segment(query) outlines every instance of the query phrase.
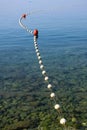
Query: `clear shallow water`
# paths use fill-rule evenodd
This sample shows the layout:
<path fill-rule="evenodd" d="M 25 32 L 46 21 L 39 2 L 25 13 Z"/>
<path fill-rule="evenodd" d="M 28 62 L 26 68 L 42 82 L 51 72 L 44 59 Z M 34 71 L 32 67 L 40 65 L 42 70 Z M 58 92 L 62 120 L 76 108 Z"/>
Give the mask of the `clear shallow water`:
<path fill-rule="evenodd" d="M 30 23 L 26 22 L 27 26 L 29 24 L 31 28 L 33 28 L 37 27 L 39 31 L 39 34 L 38 43 L 43 60 L 45 66 L 51 81 L 53 83 L 58 94 L 62 92 L 64 96 L 67 101 L 67 97 L 72 93 L 72 99 L 76 97 L 77 105 L 81 105 L 82 112 L 84 109 L 84 112 L 79 115 L 79 120 L 84 115 L 85 115 L 87 103 L 86 104 L 87 94 L 87 27 L 86 22 L 87 24 L 87 19 L 69 19 L 69 20 L 62 18 L 60 19 L 54 16 L 53 17 L 48 17 L 48 19 L 42 17 L 42 19 L 38 19 L 38 17 L 35 22 L 34 20 L 34 15 L 30 21 Z M 17 107 L 18 111 L 20 111 L 19 106 L 16 101 L 20 100 L 21 104 L 23 102 L 21 97 L 23 97 L 29 93 L 29 95 L 35 93 L 38 95 L 38 91 L 42 91 L 42 87 L 45 86 L 43 80 L 43 78 L 39 69 L 38 60 L 37 60 L 33 44 L 33 37 L 17 26 L 15 28 L 13 27 L 8 26 L 7 28 L 1 28 L 0 33 L 0 85 L 1 111 L 1 115 L 0 119 L 5 116 L 9 117 L 9 121 L 7 123 L 5 119 L 4 118 L 0 126 L 2 129 L 4 125 L 4 121 L 7 124 L 14 122 L 13 120 L 10 121 L 11 117 L 10 116 L 11 112 L 9 112 L 9 103 L 11 104 L 10 108 L 14 111 L 13 107 L 16 103 Z M 6 113 L 2 111 L 2 107 L 6 109 Z M 82 121 L 86 123 L 86 117 L 84 117 Z M 18 100 L 14 101 L 16 95 Z M 64 95 L 65 91 L 67 95 Z M 26 105 L 27 103 L 29 101 L 26 101 Z M 67 106 L 68 102 L 66 102 Z M 46 87 L 45 90 L 43 91 L 46 91 Z M 75 103 L 74 101 L 73 106 Z M 14 104 L 12 103 L 15 102 Z M 33 108 L 28 108 L 31 109 Z M 17 119 L 20 120 L 22 119 Z"/>

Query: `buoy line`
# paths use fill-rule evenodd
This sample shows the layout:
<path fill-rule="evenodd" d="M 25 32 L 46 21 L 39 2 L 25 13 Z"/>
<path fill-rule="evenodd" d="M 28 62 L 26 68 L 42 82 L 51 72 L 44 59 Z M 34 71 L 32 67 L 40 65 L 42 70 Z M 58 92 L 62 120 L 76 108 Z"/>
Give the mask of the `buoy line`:
<path fill-rule="evenodd" d="M 40 68 L 41 71 L 44 78 L 44 80 L 47 84 L 47 87 L 50 91 L 50 96 L 49 97 L 53 100 L 55 105 L 54 104 L 54 108 L 58 113 L 59 119 L 59 123 L 64 126 L 64 130 L 70 130 L 68 129 L 70 128 L 67 129 L 66 126 L 66 122 L 67 122 L 65 118 L 63 116 L 62 118 L 62 113 L 60 104 L 58 102 L 57 104 L 56 98 L 56 94 L 54 93 L 52 88 L 53 88 L 52 84 L 49 82 L 49 78 L 45 69 L 42 59 L 39 49 L 37 41 L 38 35 L 38 30 L 36 29 L 33 31 L 31 30 L 26 26 L 22 23 L 22 20 L 26 18 L 29 14 L 24 14 L 20 17 L 19 22 L 20 26 L 33 36 L 34 40 L 34 46 L 38 60 Z"/>

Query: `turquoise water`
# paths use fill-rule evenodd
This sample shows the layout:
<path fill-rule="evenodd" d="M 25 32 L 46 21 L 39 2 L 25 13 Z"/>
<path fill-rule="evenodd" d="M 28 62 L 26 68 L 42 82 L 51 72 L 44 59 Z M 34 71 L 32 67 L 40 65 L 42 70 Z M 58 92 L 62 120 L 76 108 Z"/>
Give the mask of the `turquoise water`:
<path fill-rule="evenodd" d="M 69 109 L 75 108 L 71 112 L 73 116 L 76 112 L 76 119 L 81 120 L 80 124 L 85 123 L 87 124 L 87 113 L 86 115 L 87 109 L 87 27 L 86 22 L 87 24 L 87 18 L 70 18 L 69 20 L 64 18 L 59 18 L 55 16 L 48 16 L 48 20 L 46 16 L 40 18 L 38 17 L 35 22 L 34 20 L 37 16 L 31 16 L 31 20 L 24 21 L 27 25 L 31 25 L 31 29 L 34 28 L 38 28 L 39 32 L 38 44 L 40 49 L 41 55 L 47 72 L 51 82 L 54 86 L 54 90 L 55 90 L 60 99 L 61 104 L 63 105 L 65 104 L 67 110 L 64 108 L 64 115 L 68 118 L 66 112 L 70 113 Z M 0 33 L 0 110 L 1 108 L 0 115 L 0 129 L 4 130 L 5 127 L 9 127 L 11 124 L 19 121 L 23 121 L 25 119 L 30 119 L 30 116 L 27 115 L 34 112 L 42 112 L 46 108 L 44 107 L 48 108 L 47 103 L 45 107 L 45 105 L 35 106 L 34 101 L 47 102 L 39 98 L 45 97 L 49 101 L 47 93 L 48 93 L 44 83 L 43 78 L 39 69 L 38 61 L 35 52 L 33 42 L 33 37 L 20 27 L 18 25 L 14 28 L 12 25 L 5 28 L 1 28 Z M 87 128 L 81 125 L 81 129 L 85 130 Z M 72 103 L 71 107 L 67 105 Z M 33 97 L 36 93 L 35 100 Z M 36 106 L 37 110 L 32 107 Z M 41 106 L 41 110 L 38 110 L 39 108 Z M 25 101 L 25 105 L 23 105 L 24 103 Z M 31 108 L 30 106 L 31 103 Z"/>

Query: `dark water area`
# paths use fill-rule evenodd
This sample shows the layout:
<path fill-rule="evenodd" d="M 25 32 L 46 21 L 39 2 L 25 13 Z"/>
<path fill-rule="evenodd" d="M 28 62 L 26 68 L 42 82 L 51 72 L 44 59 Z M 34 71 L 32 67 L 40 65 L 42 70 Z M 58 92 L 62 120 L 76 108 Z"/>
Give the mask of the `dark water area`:
<path fill-rule="evenodd" d="M 0 130 L 17 130 L 20 126 L 20 130 L 24 129 L 35 130 L 39 130 L 39 126 L 43 127 L 47 125 L 47 121 L 48 123 L 46 130 L 58 130 L 62 130 L 61 126 L 54 121 L 56 117 L 56 113 L 53 109 L 53 107 L 50 101 L 49 94 L 50 94 L 47 88 L 40 71 L 37 58 L 35 52 L 33 42 L 33 37 L 24 30 L 17 26 L 16 28 L 9 27 L 5 28 L 1 28 L 0 33 Z M 68 120 L 67 126 L 74 127 L 71 129 L 82 130 L 87 130 L 87 18 L 81 19 L 69 19 L 69 20 L 62 18 L 60 19 L 53 16 L 53 18 L 48 17 L 48 20 L 43 20 L 44 18 L 36 20 L 36 24 L 33 20 L 34 16 L 33 17 L 29 24 L 33 28 L 37 27 L 39 31 L 38 45 L 40 49 L 40 51 L 45 67 L 51 82 L 58 97 L 60 103 L 62 107 L 63 115 Z M 54 114 L 54 120 L 50 113 Z M 48 122 L 48 117 L 52 119 Z M 51 125 L 50 122 L 54 122 Z"/>

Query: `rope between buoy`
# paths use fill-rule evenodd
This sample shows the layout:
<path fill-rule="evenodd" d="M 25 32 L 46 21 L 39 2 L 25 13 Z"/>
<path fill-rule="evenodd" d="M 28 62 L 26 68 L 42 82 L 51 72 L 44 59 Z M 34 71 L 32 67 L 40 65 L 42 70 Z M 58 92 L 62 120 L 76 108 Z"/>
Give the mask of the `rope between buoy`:
<path fill-rule="evenodd" d="M 45 80 L 47 84 L 47 88 L 49 89 L 51 93 L 50 94 L 50 98 L 53 99 L 55 106 L 54 104 L 54 109 L 57 110 L 59 118 L 60 118 L 60 125 L 61 123 L 64 127 L 65 130 L 66 128 L 66 124 L 65 126 L 66 122 L 66 119 L 61 117 L 62 113 L 60 109 L 62 107 L 57 103 L 56 98 L 56 96 L 52 89 L 53 86 L 52 85 L 51 83 L 50 85 L 49 78 L 47 75 L 47 73 L 43 64 L 42 58 L 40 54 L 40 52 L 38 46 L 37 40 L 38 36 L 38 30 L 36 29 L 33 31 L 29 29 L 27 29 L 29 28 L 22 23 L 23 18 L 24 20 L 28 14 L 23 14 L 21 18 L 19 19 L 19 23 L 21 27 L 34 36 L 34 45 L 36 53 L 40 67 L 40 68 L 42 72 L 43 77 L 44 75 L 44 80 Z"/>

